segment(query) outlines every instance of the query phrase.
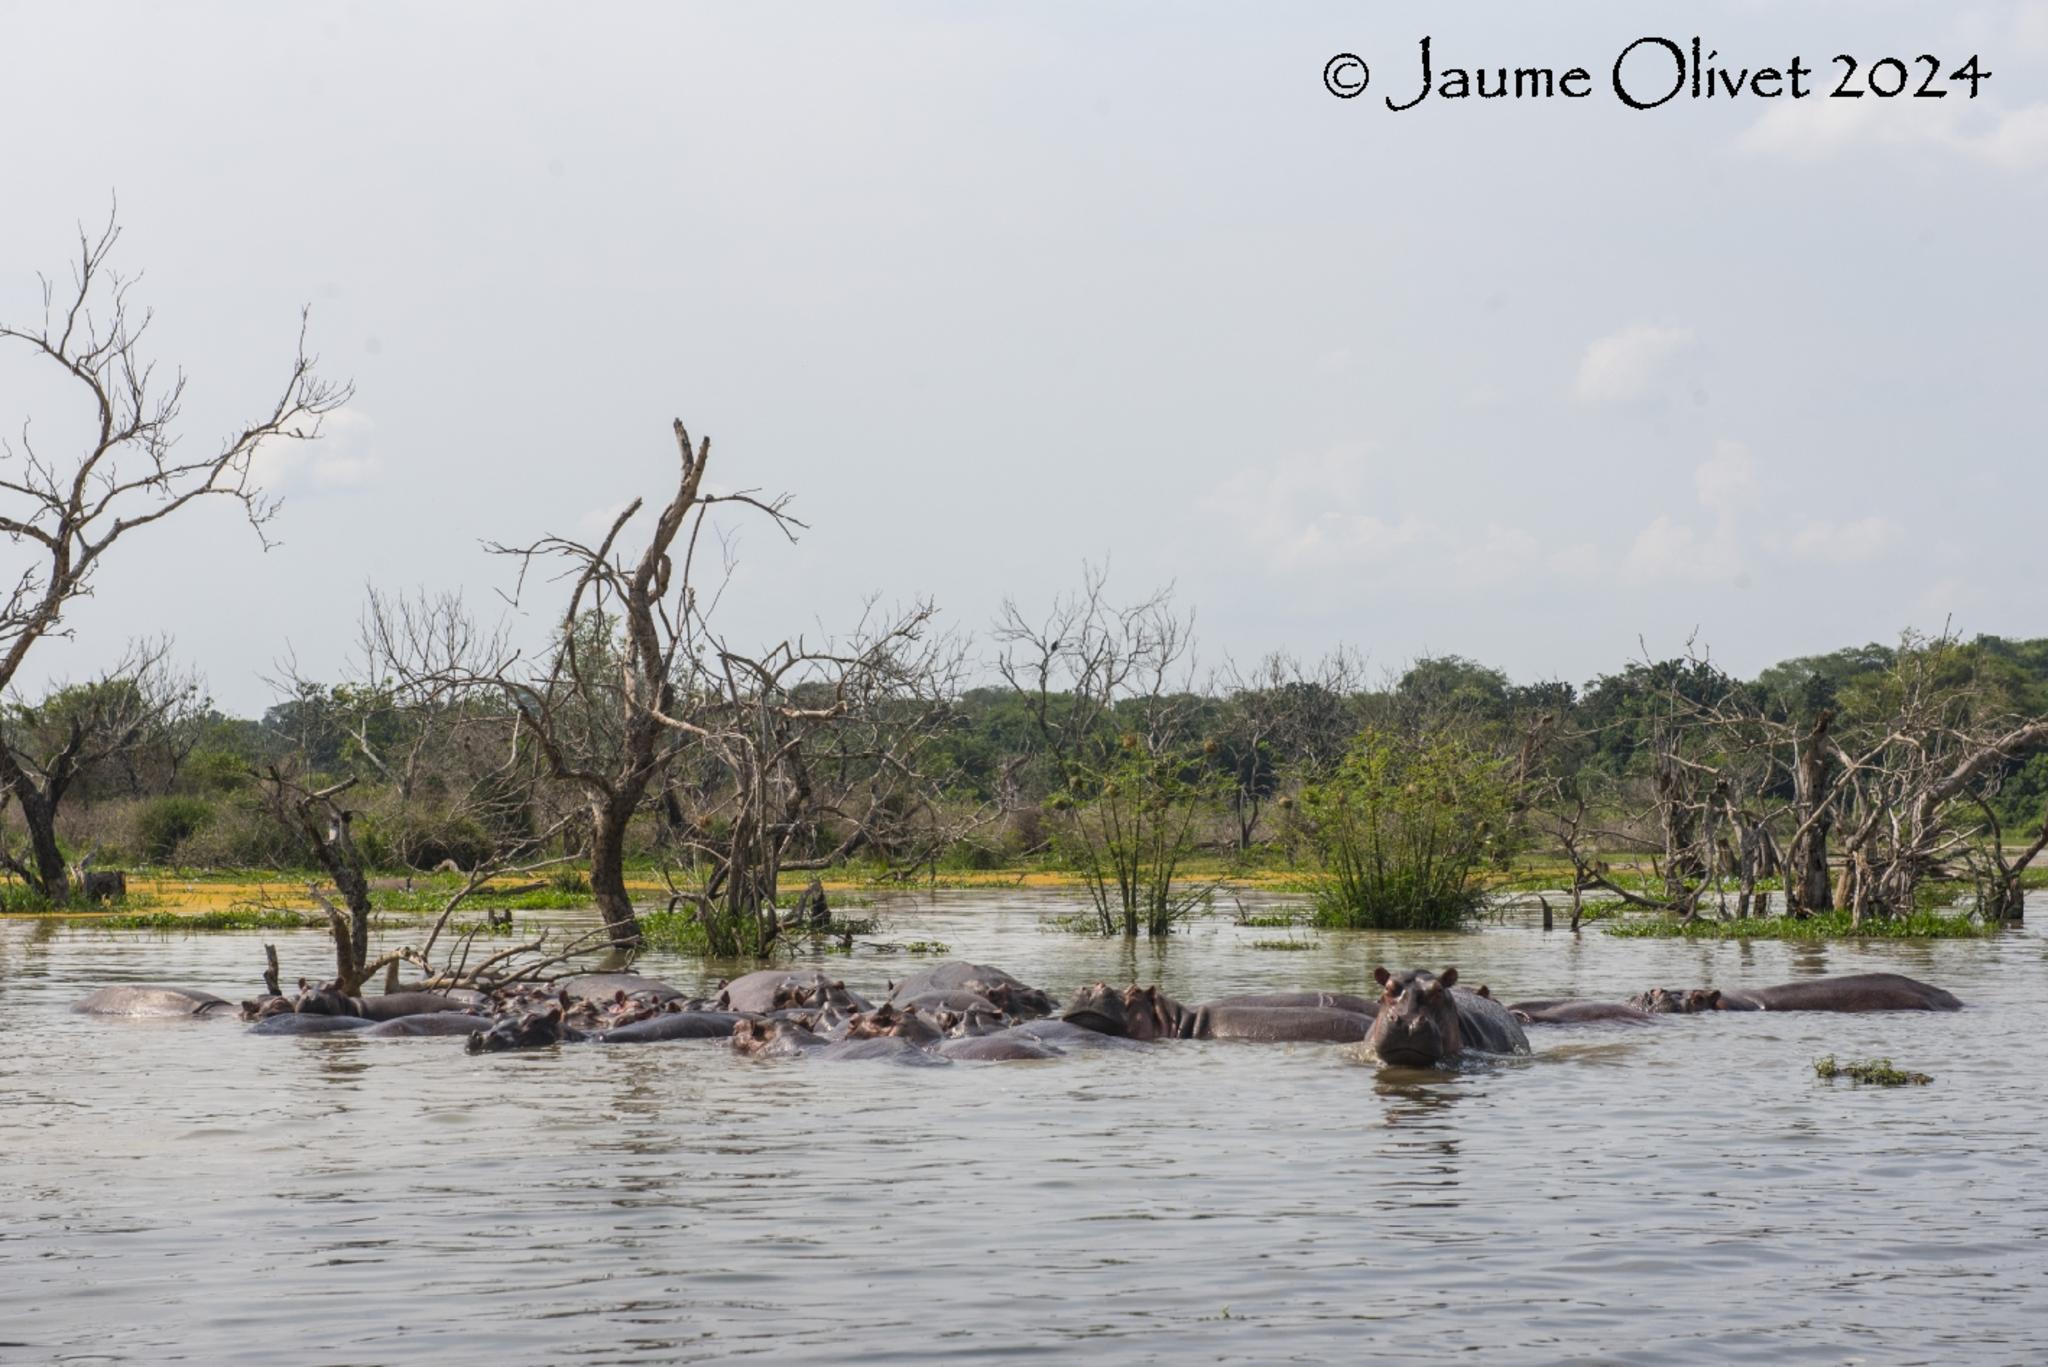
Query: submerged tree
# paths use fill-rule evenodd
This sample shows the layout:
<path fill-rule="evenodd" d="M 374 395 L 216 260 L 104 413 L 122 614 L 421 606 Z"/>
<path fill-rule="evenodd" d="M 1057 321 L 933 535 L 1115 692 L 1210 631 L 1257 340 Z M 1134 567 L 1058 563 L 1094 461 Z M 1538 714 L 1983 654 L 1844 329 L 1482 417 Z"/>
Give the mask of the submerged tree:
<path fill-rule="evenodd" d="M 0 693 L 10 693 L 39 640 L 68 634 L 64 612 L 73 601 L 90 594 L 97 569 L 116 543 L 206 498 L 238 503 L 259 538 L 277 508 L 254 479 L 253 458 L 266 441 L 316 438 L 322 417 L 347 401 L 350 389 L 321 380 L 306 352 L 303 313 L 296 354 L 271 408 L 203 454 L 188 454 L 179 445 L 179 418 L 186 383 L 182 372 L 163 377 L 142 349 L 151 316 L 130 307 L 130 281 L 109 265 L 120 232 L 112 221 L 96 238 L 81 231 L 71 289 L 60 292 L 45 278 L 43 317 L 35 324 L 0 323 L 0 345 L 43 371 L 82 402 L 83 438 L 65 450 L 44 444 L 25 420 L 17 438 L 0 440 L 0 534 L 27 553 L 27 564 L 10 587 L 0 585 Z M 49 777 L 0 735 L 0 785 L 19 804 L 30 847 L 18 869 L 30 884 L 56 903 L 69 899 L 71 878 L 55 832 Z"/>

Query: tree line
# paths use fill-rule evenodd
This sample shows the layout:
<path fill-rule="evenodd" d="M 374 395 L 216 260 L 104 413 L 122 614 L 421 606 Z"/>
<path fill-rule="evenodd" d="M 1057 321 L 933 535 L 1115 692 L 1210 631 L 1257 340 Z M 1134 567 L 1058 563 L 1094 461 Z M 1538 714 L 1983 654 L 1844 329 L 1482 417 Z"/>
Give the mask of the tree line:
<path fill-rule="evenodd" d="M 260 538 L 276 510 L 252 475 L 263 444 L 312 438 L 350 390 L 320 378 L 301 341 L 279 392 L 220 446 L 190 455 L 176 441 L 181 378 L 164 379 L 142 351 L 147 322 L 108 263 L 118 232 L 81 236 L 73 291 L 48 290 L 40 324 L 0 327 L 0 340 L 74 387 L 91 421 L 76 449 L 0 444 L 0 521 L 22 566 L 0 621 L 0 867 L 44 902 L 64 904 L 94 863 L 320 869 L 345 980 L 366 966 L 371 874 L 453 869 L 465 896 L 494 876 L 576 861 L 614 944 L 639 938 L 627 866 L 648 869 L 716 953 L 762 953 L 781 931 L 789 880 L 850 863 L 906 880 L 945 866 L 1053 859 L 1081 876 L 1104 933 L 1161 933 L 1195 909 L 1207 886 L 1186 873 L 1197 856 L 1311 866 L 1332 874 L 1332 916 L 1378 924 L 1423 905 L 1469 911 L 1475 870 L 1541 848 L 1566 860 L 1574 905 L 1588 892 L 1683 916 L 1759 912 L 1775 887 L 1790 914 L 1902 915 L 1930 879 L 1973 881 L 1986 916 L 2017 916 L 2022 875 L 2048 839 L 2048 641 L 1925 636 L 1787 661 L 1742 680 L 1695 651 L 1631 662 L 1585 683 L 1519 682 L 1465 657 L 1435 656 L 1374 677 L 1353 651 L 1198 669 L 1193 619 L 1168 590 L 1120 599 L 1099 570 L 1050 602 L 1008 601 L 978 640 L 942 629 L 932 602 L 872 603 L 838 635 L 738 643 L 715 620 L 724 567 L 716 517 L 754 517 L 793 537 L 802 530 L 785 497 L 706 491 L 712 444 L 674 422 L 669 483 L 621 512 L 602 536 L 495 545 L 513 600 L 554 627 L 537 649 L 447 594 L 370 592 L 350 661 L 337 678 L 284 677 L 262 717 L 224 716 L 159 641 L 141 643 L 98 677 L 25 698 L 15 682 L 36 644 L 59 634 L 106 551 L 201 498 L 235 500 Z M 1625 878 L 1609 862 L 1617 851 L 1647 851 L 1654 877 Z"/>

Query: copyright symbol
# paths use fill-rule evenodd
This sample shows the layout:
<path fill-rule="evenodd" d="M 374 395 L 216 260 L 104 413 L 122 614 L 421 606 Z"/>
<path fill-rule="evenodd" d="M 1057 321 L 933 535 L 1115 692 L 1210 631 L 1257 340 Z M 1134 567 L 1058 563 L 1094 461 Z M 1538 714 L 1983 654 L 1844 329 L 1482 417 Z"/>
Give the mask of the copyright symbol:
<path fill-rule="evenodd" d="M 1355 98 L 1364 92 L 1370 80 L 1370 70 L 1366 63 L 1354 53 L 1340 53 L 1327 61 L 1323 74 L 1323 83 L 1330 94 L 1342 99 Z"/>

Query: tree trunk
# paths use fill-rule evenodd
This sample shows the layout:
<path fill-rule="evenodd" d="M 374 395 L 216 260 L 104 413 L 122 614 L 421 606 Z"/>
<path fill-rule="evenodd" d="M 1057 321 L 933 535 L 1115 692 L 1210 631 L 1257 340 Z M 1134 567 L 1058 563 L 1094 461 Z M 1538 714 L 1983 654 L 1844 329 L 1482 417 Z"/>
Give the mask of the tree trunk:
<path fill-rule="evenodd" d="M 1820 815 L 1828 766 L 1825 744 L 1832 713 L 1824 710 L 1817 718 L 1793 767 L 1795 797 L 1793 812 L 1797 833 L 1785 859 L 1784 876 L 1788 915 L 1799 918 L 1834 909 L 1829 876 L 1827 846 L 1831 815 Z"/>
<path fill-rule="evenodd" d="M 26 793 L 18 792 L 24 822 L 28 832 L 39 891 L 55 906 L 68 902 L 71 893 L 69 870 L 58 843 L 54 828 L 56 804 L 40 793 L 31 791 Z"/>
<path fill-rule="evenodd" d="M 623 849 L 627 827 L 638 798 L 634 801 L 593 802 L 591 809 L 590 850 L 590 883 L 612 947 L 624 949 L 638 948 L 643 937 L 623 878 Z"/>

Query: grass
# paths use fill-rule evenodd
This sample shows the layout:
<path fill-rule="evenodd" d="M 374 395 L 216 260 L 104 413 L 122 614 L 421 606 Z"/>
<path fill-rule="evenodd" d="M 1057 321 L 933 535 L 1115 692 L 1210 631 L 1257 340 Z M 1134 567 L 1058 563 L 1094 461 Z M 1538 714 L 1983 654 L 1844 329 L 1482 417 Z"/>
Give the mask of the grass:
<path fill-rule="evenodd" d="M 1840 1077 L 1846 1077 L 1856 1084 L 1892 1087 L 1911 1085 L 1927 1085 L 1933 1081 L 1932 1075 L 1896 1068 L 1889 1058 L 1870 1060 L 1839 1062 L 1831 1055 L 1817 1061 L 1814 1066 L 1817 1077 L 1830 1083 Z"/>
<path fill-rule="evenodd" d="M 324 925 L 325 917 L 281 909 L 247 907 L 188 914 L 170 911 L 104 914 L 87 918 L 94 927 L 115 930 L 171 931 L 250 931 L 291 930 Z"/>
<path fill-rule="evenodd" d="M 1300 939 L 1262 939 L 1249 942 L 1249 947 L 1255 950 L 1280 951 L 1306 951 L 1321 948 L 1320 941 Z"/>
<path fill-rule="evenodd" d="M 1905 917 L 1892 919 L 1866 918 L 1861 926 L 1852 926 L 1848 911 L 1836 911 L 1803 918 L 1779 917 L 1724 920 L 1703 917 L 1689 922 L 1662 915 L 1632 915 L 1616 917 L 1603 923 L 1606 934 L 1620 938 L 1675 939 L 1714 941 L 1765 939 L 1791 941 L 1820 941 L 1842 939 L 1927 939 L 1984 938 L 1998 933 L 1998 927 L 1987 926 L 1966 914 L 1944 914 L 1933 911 L 1917 911 Z"/>

